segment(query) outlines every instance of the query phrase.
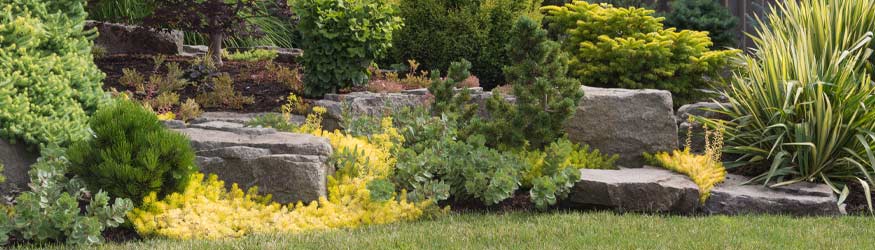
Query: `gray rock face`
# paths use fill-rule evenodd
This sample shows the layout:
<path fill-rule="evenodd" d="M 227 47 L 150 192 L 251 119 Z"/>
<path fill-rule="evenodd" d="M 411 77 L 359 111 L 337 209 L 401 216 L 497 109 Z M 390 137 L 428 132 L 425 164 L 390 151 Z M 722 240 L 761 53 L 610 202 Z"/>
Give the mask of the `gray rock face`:
<path fill-rule="evenodd" d="M 196 118 L 191 121 L 192 124 L 197 124 L 213 122 L 217 121 L 234 123 L 245 124 L 255 118 L 269 113 L 246 113 L 224 112 L 204 112 L 200 117 Z M 293 115 L 289 121 L 293 123 L 298 124 L 304 123 L 305 117 L 298 115 Z"/>
<path fill-rule="evenodd" d="M 91 21 L 87 21 L 85 29 L 97 28 L 99 35 L 95 40 L 95 44 L 104 48 L 109 54 L 167 54 L 174 55 L 183 53 L 183 33 L 179 31 L 165 31 L 130 25 Z"/>
<path fill-rule="evenodd" d="M 569 196 L 569 201 L 577 205 L 601 207 L 626 212 L 663 212 L 683 214 L 687 214 L 695 212 L 698 205 L 699 194 L 697 186 L 685 176 L 667 170 L 645 167 L 647 168 L 625 168 L 618 170 L 603 170 L 581 169 L 581 180 L 576 183 Z"/>
<path fill-rule="evenodd" d="M 723 108 L 721 107 L 731 107 L 731 104 L 727 103 L 717 103 L 702 102 L 698 103 L 685 105 L 680 107 L 677 112 L 677 119 L 679 130 L 679 147 L 683 148 L 685 145 L 688 129 L 692 129 L 691 145 L 691 151 L 696 152 L 704 152 L 704 130 L 701 124 L 697 122 L 689 122 L 688 120 L 689 116 L 702 117 L 711 119 L 730 120 L 731 118 L 723 114 L 711 111 L 709 110 L 718 110 Z"/>
<path fill-rule="evenodd" d="M 399 109 L 404 107 L 422 105 L 425 99 L 424 95 L 409 94 L 401 93 L 383 93 L 361 92 L 356 92 L 342 95 L 334 94 L 329 94 L 325 96 L 323 100 L 316 101 L 314 105 L 325 107 L 327 112 L 324 116 L 323 123 L 323 127 L 327 130 L 341 129 L 341 122 L 343 118 L 344 110 L 350 114 L 356 116 L 379 116 L 394 109 Z"/>
<path fill-rule="evenodd" d="M 229 186 L 234 182 L 244 189 L 258 185 L 259 192 L 272 194 L 275 201 L 285 203 L 301 201 L 308 202 L 327 195 L 326 186 L 326 179 L 333 171 L 327 162 L 333 151 L 327 139 L 304 134 L 277 132 L 273 129 L 253 128 L 246 128 L 241 124 L 217 121 L 193 124 L 188 128 L 175 130 L 188 136 L 197 155 L 197 163 L 203 173 L 215 174 Z"/>
<path fill-rule="evenodd" d="M 724 182 L 712 188 L 711 194 L 702 209 L 707 214 L 726 214 L 730 215 L 749 214 L 775 214 L 798 215 L 837 215 L 841 214 L 837 204 L 837 198 L 830 188 L 824 184 L 804 183 L 798 183 L 773 189 L 758 185 L 740 185 L 749 179 L 742 176 L 729 174 Z"/>
<path fill-rule="evenodd" d="M 618 165 L 626 167 L 640 167 L 645 164 L 642 153 L 647 152 L 670 151 L 676 148 L 678 143 L 678 129 L 673 112 L 671 95 L 668 91 L 658 90 L 636 90 L 595 88 L 582 86 L 585 95 L 581 100 L 575 115 L 566 122 L 565 128 L 571 141 L 583 144 L 588 144 L 604 153 L 611 154 L 619 154 Z"/>
<path fill-rule="evenodd" d="M 0 184 L 0 194 L 6 194 L 13 191 L 20 190 L 26 190 L 29 181 L 28 172 L 32 164 L 35 163 L 38 156 L 36 153 L 28 151 L 22 144 L 12 144 L 0 138 L 0 162 L 4 167 L 2 173 L 5 177 L 6 181 Z"/>

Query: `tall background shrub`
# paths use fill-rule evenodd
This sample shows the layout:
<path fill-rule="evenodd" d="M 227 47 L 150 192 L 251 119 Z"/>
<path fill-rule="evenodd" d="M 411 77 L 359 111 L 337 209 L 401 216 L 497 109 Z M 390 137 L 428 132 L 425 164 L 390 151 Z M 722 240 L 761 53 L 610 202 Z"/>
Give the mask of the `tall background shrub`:
<path fill-rule="evenodd" d="M 669 27 L 674 27 L 678 29 L 683 29 L 709 32 L 709 36 L 713 43 L 713 48 L 736 47 L 736 30 L 737 18 L 730 13 L 728 9 L 719 3 L 718 0 L 675 0 L 670 3 L 671 11 L 665 15 L 665 25 Z"/>
<path fill-rule="evenodd" d="M 763 27 L 757 33 L 755 54 L 743 56 L 746 68 L 735 76 L 726 93 L 732 105 L 722 110 L 734 119 L 726 125 L 726 152 L 740 155 L 739 159 L 726 165 L 730 167 L 740 167 L 758 175 L 754 180 L 761 183 L 777 186 L 803 181 L 820 181 L 831 185 L 837 190 L 841 190 L 846 182 L 857 182 L 867 187 L 875 183 L 872 175 L 875 170 L 875 156 L 871 150 L 875 144 L 875 98 L 872 94 L 875 89 L 867 68 L 871 68 L 872 31 L 875 31 L 875 0 L 832 1 L 828 0 L 786 1 L 777 5 L 767 17 L 758 23 Z"/>
<path fill-rule="evenodd" d="M 575 1 L 563 6 L 549 6 L 542 8 L 547 14 L 545 18 L 551 31 L 555 37 L 560 38 L 565 50 L 572 55 L 569 65 L 570 74 L 578 78 L 584 85 L 593 86 L 629 88 L 635 89 L 648 88 L 668 90 L 672 92 L 676 105 L 693 102 L 705 95 L 698 90 L 712 87 L 713 81 L 726 66 L 730 57 L 738 53 L 737 49 L 713 51 L 709 49 L 712 43 L 706 32 L 685 30 L 667 29 L 663 27 L 663 18 L 654 16 L 654 11 L 640 8 L 618 8 L 608 5 L 591 4 L 583 1 Z"/>
<path fill-rule="evenodd" d="M 394 16 L 395 9 L 384 0 L 299 0 L 294 2 L 293 9 L 300 19 L 299 27 L 302 48 L 306 51 L 302 59 L 305 74 L 304 81 L 305 93 L 311 96 L 320 96 L 348 87 L 365 85 L 369 77 L 368 67 L 377 59 L 384 55 L 391 44 L 393 32 L 402 26 L 401 18 Z"/>
<path fill-rule="evenodd" d="M 183 191 L 188 183 L 191 174 L 195 171 L 195 156 L 187 138 L 183 135 L 166 129 L 153 113 L 143 108 L 135 102 L 124 100 L 118 100 L 95 113 L 90 122 L 94 137 L 75 144 L 66 152 L 71 163 L 70 172 L 82 178 L 92 190 L 103 189 L 113 197 L 133 199 L 138 205 L 150 192 L 155 192 L 161 197 L 171 193 Z"/>
<path fill-rule="evenodd" d="M 452 62 L 468 59 L 473 65 L 471 72 L 480 79 L 481 86 L 488 88 L 505 84 L 502 67 L 510 64 L 506 44 L 510 37 L 509 32 L 518 17 L 527 15 L 536 16 L 541 0 L 473 0 L 469 1 L 447 0 L 401 0 L 399 4 L 400 16 L 404 19 L 405 25 L 397 34 L 393 41 L 391 56 L 392 62 L 404 62 L 409 59 L 413 59 L 420 63 L 423 69 L 447 69 Z"/>
<path fill-rule="evenodd" d="M 85 18 L 84 1 L 54 1 L 23 0 L 0 3 L 0 132 L 4 139 L 19 140 L 32 145 L 65 144 L 78 140 L 87 135 L 87 115 L 95 110 L 106 97 L 101 88 L 104 75 L 93 63 L 91 52 L 92 39 L 96 33 L 91 30 L 83 30 Z"/>

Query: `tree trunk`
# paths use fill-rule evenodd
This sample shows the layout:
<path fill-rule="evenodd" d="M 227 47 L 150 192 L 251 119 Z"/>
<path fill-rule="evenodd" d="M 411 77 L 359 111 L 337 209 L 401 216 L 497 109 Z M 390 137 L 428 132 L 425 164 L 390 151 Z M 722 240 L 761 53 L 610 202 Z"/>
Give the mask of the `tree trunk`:
<path fill-rule="evenodd" d="M 217 67 L 223 65 L 222 56 L 222 47 L 224 36 L 223 32 L 214 32 L 209 34 L 209 54 L 212 60 Z"/>

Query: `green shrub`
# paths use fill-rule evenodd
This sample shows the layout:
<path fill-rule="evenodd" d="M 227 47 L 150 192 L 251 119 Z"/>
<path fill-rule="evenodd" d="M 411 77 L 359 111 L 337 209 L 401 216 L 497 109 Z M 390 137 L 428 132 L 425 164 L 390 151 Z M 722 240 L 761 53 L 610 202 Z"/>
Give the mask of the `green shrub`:
<path fill-rule="evenodd" d="M 319 96 L 353 86 L 361 86 L 367 83 L 369 76 L 368 68 L 375 60 L 384 55 L 391 44 L 393 32 L 401 27 L 402 23 L 400 18 L 394 16 L 394 8 L 381 0 L 300 0 L 294 2 L 293 9 L 300 19 L 299 30 L 302 37 L 301 46 L 306 52 L 302 59 L 305 74 L 304 81 L 305 92 L 311 96 Z"/>
<path fill-rule="evenodd" d="M 475 127 L 470 133 L 483 134 L 490 138 L 490 145 L 500 148 L 523 148 L 528 146 L 534 149 L 540 149 L 565 135 L 563 125 L 567 119 L 574 115 L 578 103 L 583 94 L 580 88 L 580 81 L 566 77 L 567 71 L 566 58 L 558 43 L 548 40 L 546 31 L 540 28 L 540 24 L 524 16 L 514 26 L 510 32 L 511 36 L 508 43 L 509 57 L 512 65 L 504 68 L 505 76 L 513 86 L 514 104 L 509 104 L 501 94 L 495 94 L 488 102 L 487 109 L 491 116 L 483 122 L 473 122 Z"/>
<path fill-rule="evenodd" d="M 262 49 L 255 49 L 242 52 L 228 53 L 226 51 L 224 57 L 230 60 L 235 61 L 257 62 L 258 61 L 272 61 L 278 56 L 278 52 L 274 50 Z"/>
<path fill-rule="evenodd" d="M 728 9 L 719 3 L 718 0 L 676 0 L 671 2 L 671 11 L 666 16 L 665 25 L 669 27 L 674 27 L 678 29 L 683 29 L 709 32 L 709 36 L 714 43 L 712 47 L 719 48 L 736 46 L 736 30 L 737 18 L 730 13 Z"/>
<path fill-rule="evenodd" d="M 606 157 L 600 154 L 598 150 L 590 151 L 587 145 L 582 147 L 565 139 L 561 139 L 550 144 L 542 151 L 522 151 L 520 157 L 526 162 L 524 171 L 522 173 L 522 187 L 529 189 L 531 199 L 538 208 L 542 209 L 554 204 L 567 196 L 571 189 L 580 179 L 580 169 L 615 169 L 614 163 L 619 156 Z"/>
<path fill-rule="evenodd" d="M 676 106 L 694 101 L 704 95 L 697 89 L 707 88 L 726 66 L 730 57 L 738 54 L 737 50 L 712 51 L 707 48 L 713 44 L 705 32 L 684 30 L 678 31 L 672 28 L 664 29 L 662 24 L 663 18 L 653 16 L 654 11 L 640 8 L 615 8 L 608 5 L 589 4 L 583 1 L 576 1 L 563 7 L 549 6 L 542 8 L 547 14 L 546 19 L 551 32 L 562 39 L 564 49 L 572 55 L 569 65 L 572 75 L 581 80 L 582 84 L 592 86 L 630 88 L 652 88 L 672 91 Z"/>
<path fill-rule="evenodd" d="M 65 145 L 87 136 L 87 115 L 95 110 L 98 105 L 106 96 L 101 89 L 101 81 L 105 75 L 92 63 L 91 38 L 95 35 L 94 31 L 83 31 L 86 14 L 83 9 L 84 1 L 56 1 L 22 0 L 0 3 L 0 69 L 0 111 L 0 137 L 13 140 L 19 140 L 32 145 L 45 146 L 51 144 Z"/>
<path fill-rule="evenodd" d="M 4 170 L 4 166 L 1 162 L 0 164 L 0 183 L 5 182 L 5 176 L 3 174 Z"/>
<path fill-rule="evenodd" d="M 481 86 L 488 89 L 505 83 L 501 68 L 509 63 L 508 52 L 505 46 L 510 37 L 508 33 L 519 16 L 527 15 L 536 16 L 540 0 L 479 0 L 469 1 L 447 0 L 401 0 L 399 4 L 400 16 L 404 19 L 405 25 L 398 33 L 394 40 L 391 55 L 392 63 L 403 62 L 409 59 L 417 60 L 426 69 L 446 69 L 453 62 L 463 59 L 469 59 L 474 66 L 471 72 L 480 79 Z"/>
<path fill-rule="evenodd" d="M 875 143 L 872 136 L 875 131 L 875 98 L 872 94 L 875 89 L 866 68 L 869 64 L 872 32 L 875 28 L 875 0 L 830 1 L 826 0 L 782 1 L 766 19 L 759 22 L 762 27 L 757 33 L 755 54 L 742 57 L 746 67 L 732 81 L 726 93 L 732 106 L 723 108 L 723 112 L 733 119 L 726 124 L 725 152 L 740 155 L 738 160 L 726 164 L 727 168 L 739 167 L 758 174 L 752 181 L 778 186 L 804 181 L 823 181 L 840 191 L 846 182 L 859 182 L 864 186 L 875 185 L 872 175 L 875 170 L 875 154 L 871 150 Z"/>
<path fill-rule="evenodd" d="M 63 156 L 63 152 L 55 149 L 45 149 L 42 156 L 29 172 L 30 178 L 30 191 L 22 193 L 16 200 L 16 204 L 11 213 L 0 211 L 0 245 L 5 244 L 11 234 L 24 241 L 40 243 L 60 242 L 70 244 L 94 244 L 102 242 L 102 231 L 107 228 L 116 227 L 124 223 L 126 214 L 133 206 L 131 201 L 127 199 L 115 199 L 113 204 L 109 205 L 110 198 L 105 192 L 100 191 L 95 194 L 89 194 L 79 179 L 66 177 L 66 170 L 69 163 Z M 80 208 L 80 201 L 86 201 L 87 205 L 84 210 Z"/>
<path fill-rule="evenodd" d="M 89 123 L 94 134 L 93 138 L 76 143 L 69 149 L 68 154 L 71 163 L 70 172 L 79 176 L 93 189 L 101 189 L 107 191 L 111 197 L 129 198 L 139 204 L 150 192 L 156 192 L 160 197 L 184 190 L 189 180 L 189 176 L 196 170 L 194 153 L 185 136 L 164 128 L 155 115 L 134 102 L 123 100 L 119 100 L 97 111 Z"/>

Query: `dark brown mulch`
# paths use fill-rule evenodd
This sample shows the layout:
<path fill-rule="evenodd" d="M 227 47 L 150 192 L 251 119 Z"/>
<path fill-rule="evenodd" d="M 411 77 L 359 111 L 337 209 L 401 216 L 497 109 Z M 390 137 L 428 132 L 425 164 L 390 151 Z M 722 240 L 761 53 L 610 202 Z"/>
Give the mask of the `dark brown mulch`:
<path fill-rule="evenodd" d="M 284 102 L 291 90 L 280 82 L 261 81 L 257 75 L 269 75 L 273 72 L 266 72 L 265 67 L 266 62 L 251 62 L 227 61 L 219 68 L 218 72 L 230 74 L 234 81 L 235 90 L 245 96 L 254 96 L 255 103 L 246 105 L 241 109 L 237 110 L 229 108 L 205 108 L 204 111 L 229 111 L 249 113 L 276 111 Z M 120 91 L 132 90 L 118 83 L 124 68 L 137 69 L 147 80 L 151 74 L 166 74 L 166 68 L 162 67 L 157 71 L 153 71 L 154 67 L 153 57 L 149 55 L 114 55 L 95 59 L 95 63 L 106 75 L 104 82 L 104 89 L 109 90 L 114 88 Z M 164 64 L 174 62 L 179 63 L 181 69 L 186 70 L 195 58 L 182 56 L 167 56 Z M 193 98 L 198 94 L 196 83 L 187 87 L 180 91 L 180 101 L 184 102 L 187 98 Z M 290 68 L 296 67 L 292 64 L 274 62 L 278 65 Z"/>
<path fill-rule="evenodd" d="M 134 229 L 129 226 L 125 227 L 120 227 L 104 230 L 102 235 L 107 242 L 123 243 L 126 242 L 138 240 L 143 239 L 137 233 Z"/>

